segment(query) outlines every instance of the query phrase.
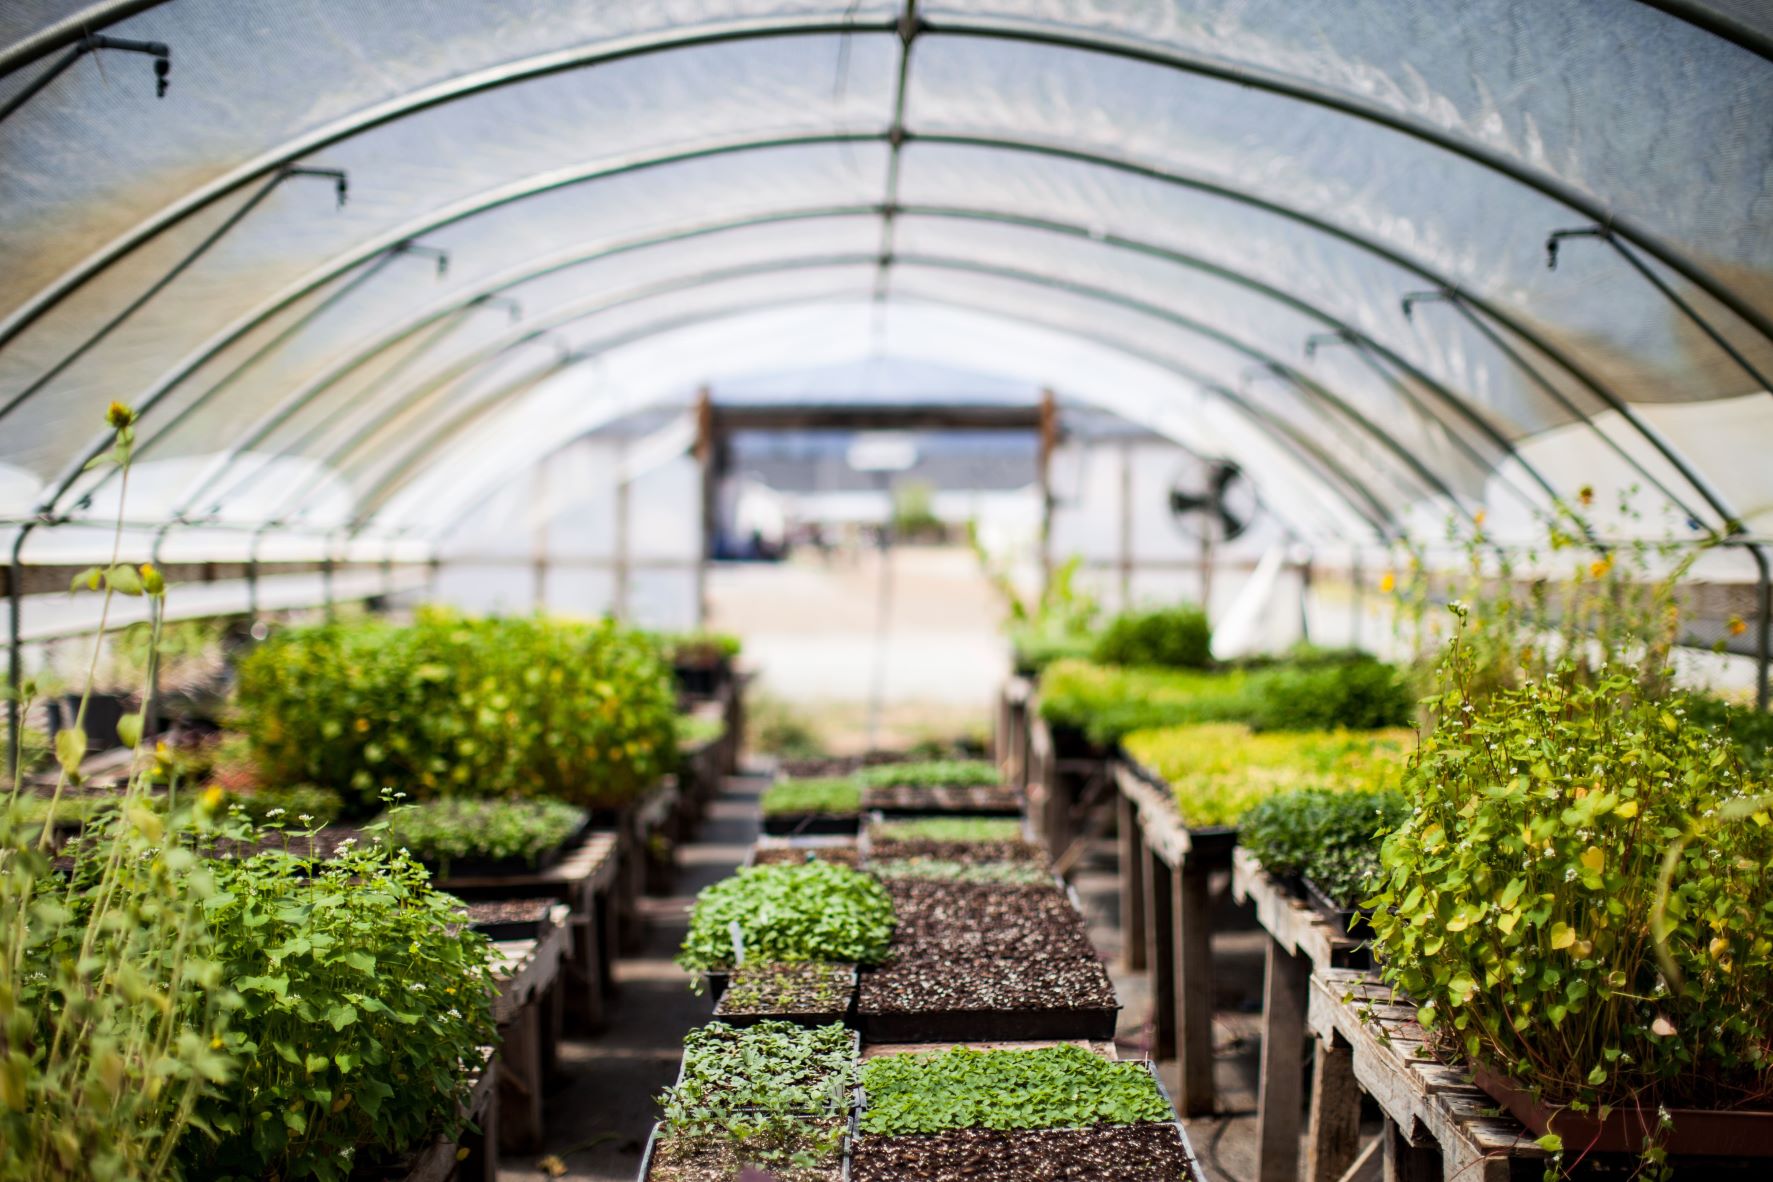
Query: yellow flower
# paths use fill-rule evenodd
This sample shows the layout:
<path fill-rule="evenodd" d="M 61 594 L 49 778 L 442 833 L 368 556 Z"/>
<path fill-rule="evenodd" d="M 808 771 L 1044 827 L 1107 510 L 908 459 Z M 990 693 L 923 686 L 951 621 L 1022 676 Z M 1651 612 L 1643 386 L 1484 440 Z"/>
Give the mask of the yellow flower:
<path fill-rule="evenodd" d="M 121 429 L 132 425 L 136 417 L 133 409 L 118 401 L 112 401 L 109 405 L 106 416 L 107 422 L 113 429 Z"/>
<path fill-rule="evenodd" d="M 1589 570 L 1592 577 L 1599 579 L 1604 577 L 1611 571 L 1613 564 L 1613 559 L 1609 556 L 1590 564 Z"/>
<path fill-rule="evenodd" d="M 221 1037 L 217 1036 L 212 1038 L 210 1045 L 211 1049 L 220 1049 L 223 1045 L 223 1041 Z"/>
<path fill-rule="evenodd" d="M 203 807 L 212 812 L 220 807 L 224 798 L 224 791 L 218 785 L 212 785 L 203 792 L 201 799 Z"/>
<path fill-rule="evenodd" d="M 1396 584 L 1396 577 L 1395 572 L 1387 570 L 1382 576 L 1379 582 L 1379 588 L 1381 592 L 1389 594 L 1395 590 Z"/>
<path fill-rule="evenodd" d="M 1732 636 L 1742 636 L 1747 630 L 1747 623 L 1738 615 L 1733 615 L 1729 620 L 1727 624 L 1728 630 Z"/>
<path fill-rule="evenodd" d="M 144 591 L 151 596 L 158 596 L 164 593 L 165 589 L 164 577 L 152 563 L 143 563 L 138 568 Z"/>
<path fill-rule="evenodd" d="M 1486 510 L 1479 509 L 1475 513 L 1473 517 L 1474 524 L 1479 527 L 1483 526 L 1487 518 Z"/>

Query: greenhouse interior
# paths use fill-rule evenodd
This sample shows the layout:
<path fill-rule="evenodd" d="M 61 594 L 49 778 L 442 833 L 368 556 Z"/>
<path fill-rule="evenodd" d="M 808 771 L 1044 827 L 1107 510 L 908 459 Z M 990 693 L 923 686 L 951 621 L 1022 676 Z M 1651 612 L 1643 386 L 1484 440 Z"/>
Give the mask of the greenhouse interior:
<path fill-rule="evenodd" d="M 7 621 L 0 858 L 0 1182 L 519 1182 L 1545 1182 L 1773 1179 L 1773 6 L 1765 0 L 507 0 L 0 0 L 0 514 Z"/>

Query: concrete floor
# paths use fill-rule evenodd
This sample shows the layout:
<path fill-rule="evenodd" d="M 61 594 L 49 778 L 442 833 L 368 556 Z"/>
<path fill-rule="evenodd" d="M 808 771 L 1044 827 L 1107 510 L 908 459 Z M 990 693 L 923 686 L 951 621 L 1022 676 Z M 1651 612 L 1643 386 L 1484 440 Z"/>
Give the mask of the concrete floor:
<path fill-rule="evenodd" d="M 615 971 L 620 990 L 607 1031 L 595 1039 L 568 1041 L 560 1052 L 562 1079 L 552 1088 L 547 1105 L 547 1138 L 543 1153 L 503 1161 L 500 1182 L 524 1182 L 554 1176 L 589 1182 L 633 1182 L 657 1109 L 653 1098 L 675 1078 L 685 1031 L 708 1020 L 709 1000 L 690 993 L 687 976 L 671 961 L 685 931 L 687 908 L 699 889 L 732 873 L 757 837 L 757 797 L 765 779 L 734 778 L 711 808 L 696 841 L 682 847 L 676 893 L 645 900 L 649 927 L 640 956 L 622 959 Z M 1255 1096 L 1263 937 L 1249 916 L 1225 901 L 1214 942 L 1217 992 L 1219 1115 L 1186 1122 L 1190 1138 L 1211 1182 L 1251 1182 L 1255 1176 Z M 1119 969 L 1118 891 L 1112 844 L 1103 843 L 1080 869 L 1075 881 L 1098 949 L 1106 955 L 1124 1007 L 1117 1043 L 1126 1057 L 1146 1054 L 1149 1047 L 1149 993 L 1144 976 L 1130 977 Z M 565 1174 L 553 1174 L 542 1164 L 548 1156 L 559 1160 Z M 1166 1081 L 1174 1087 L 1173 1063 L 1165 1067 Z"/>

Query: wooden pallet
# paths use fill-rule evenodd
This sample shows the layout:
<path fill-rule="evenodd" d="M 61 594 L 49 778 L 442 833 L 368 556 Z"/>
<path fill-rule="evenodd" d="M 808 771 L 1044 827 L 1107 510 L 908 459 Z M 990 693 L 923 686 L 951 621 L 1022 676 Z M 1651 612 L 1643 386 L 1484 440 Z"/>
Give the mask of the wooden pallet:
<path fill-rule="evenodd" d="M 1326 968 L 1312 973 L 1309 982 L 1308 1024 L 1321 1046 L 1339 1047 L 1346 1058 L 1346 1076 L 1375 1100 L 1387 1117 L 1386 1135 L 1373 1151 L 1384 1157 L 1385 1178 L 1400 1181 L 1508 1182 L 1541 1176 L 1546 1155 L 1529 1132 L 1472 1083 L 1467 1072 L 1438 1062 L 1427 1054 L 1426 1035 L 1416 1021 L 1414 1006 L 1397 1004 L 1389 987 L 1357 970 Z M 1307 1174 L 1313 1181 L 1346 1177 L 1346 1172 L 1329 1172 L 1340 1151 L 1319 1141 L 1351 1126 L 1358 1128 L 1359 1092 L 1340 1088 L 1334 1096 L 1325 1097 L 1322 1117 L 1315 1102 L 1308 1137 L 1308 1163 L 1323 1163 L 1325 1170 Z"/>

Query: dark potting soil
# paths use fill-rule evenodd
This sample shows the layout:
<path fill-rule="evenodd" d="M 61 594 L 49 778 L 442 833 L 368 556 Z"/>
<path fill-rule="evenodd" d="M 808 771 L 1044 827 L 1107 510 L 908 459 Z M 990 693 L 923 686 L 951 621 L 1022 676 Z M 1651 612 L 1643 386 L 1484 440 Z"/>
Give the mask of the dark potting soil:
<path fill-rule="evenodd" d="M 848 776 L 864 768 L 907 761 L 907 755 L 895 752 L 870 752 L 862 755 L 784 759 L 779 761 L 778 770 L 782 775 L 793 778 L 814 778 Z"/>
<path fill-rule="evenodd" d="M 899 785 L 864 789 L 862 796 L 862 810 L 950 812 L 971 815 L 986 813 L 1019 813 L 1021 806 L 1020 796 L 1013 790 L 1003 787 L 973 786 L 925 786 Z"/>
<path fill-rule="evenodd" d="M 1084 921 L 1065 893 L 1051 886 L 1021 886 L 924 880 L 896 879 L 885 884 L 893 900 L 897 924 L 887 960 L 1002 958 L 1087 958 L 1095 955 Z"/>
<path fill-rule="evenodd" d="M 890 860 L 920 857 L 968 863 L 1007 861 L 1040 863 L 1045 861 L 1044 852 L 1035 844 L 1018 841 L 962 842 L 928 840 L 924 839 L 902 840 L 874 838 L 870 843 L 870 859 Z"/>
<path fill-rule="evenodd" d="M 944 1011 L 1110 1009 L 1118 1005 L 1114 988 L 1103 965 L 1096 958 L 984 959 L 957 960 L 944 957 L 897 961 L 861 976 L 858 1008 L 861 1013 L 927 1013 Z"/>
<path fill-rule="evenodd" d="M 809 859 L 855 867 L 859 864 L 859 852 L 855 846 L 818 846 L 814 847 L 760 847 L 755 850 L 753 864 L 758 865 L 783 864 L 799 864 Z"/>
<path fill-rule="evenodd" d="M 853 966 L 814 963 L 764 966 L 735 969 L 715 1009 L 716 1018 L 738 1015 L 832 1014 L 841 1015 L 848 1011 L 855 983 Z"/>
<path fill-rule="evenodd" d="M 662 1129 L 653 1149 L 650 1167 L 643 1182 L 736 1182 L 744 1165 L 753 1164 L 777 1182 L 839 1182 L 843 1177 L 841 1155 L 833 1154 L 812 1166 L 785 1165 L 780 1162 L 748 1162 L 740 1157 L 735 1143 L 727 1140 L 705 1141 L 681 1141 Z M 819 1127 L 834 1133 L 841 1121 L 817 1122 Z"/>
<path fill-rule="evenodd" d="M 1003 1131 L 978 1129 L 891 1137 L 867 1136 L 856 1141 L 852 1169 L 853 1182 L 978 1182 L 985 1179 L 1024 1182 L 1200 1182 L 1192 1171 L 1176 1125 L 1155 1123 L 1070 1130 Z"/>
<path fill-rule="evenodd" d="M 475 924 L 533 923 L 545 918 L 555 901 L 550 898 L 535 899 L 519 899 L 493 900 L 465 903 L 470 923 Z"/>

